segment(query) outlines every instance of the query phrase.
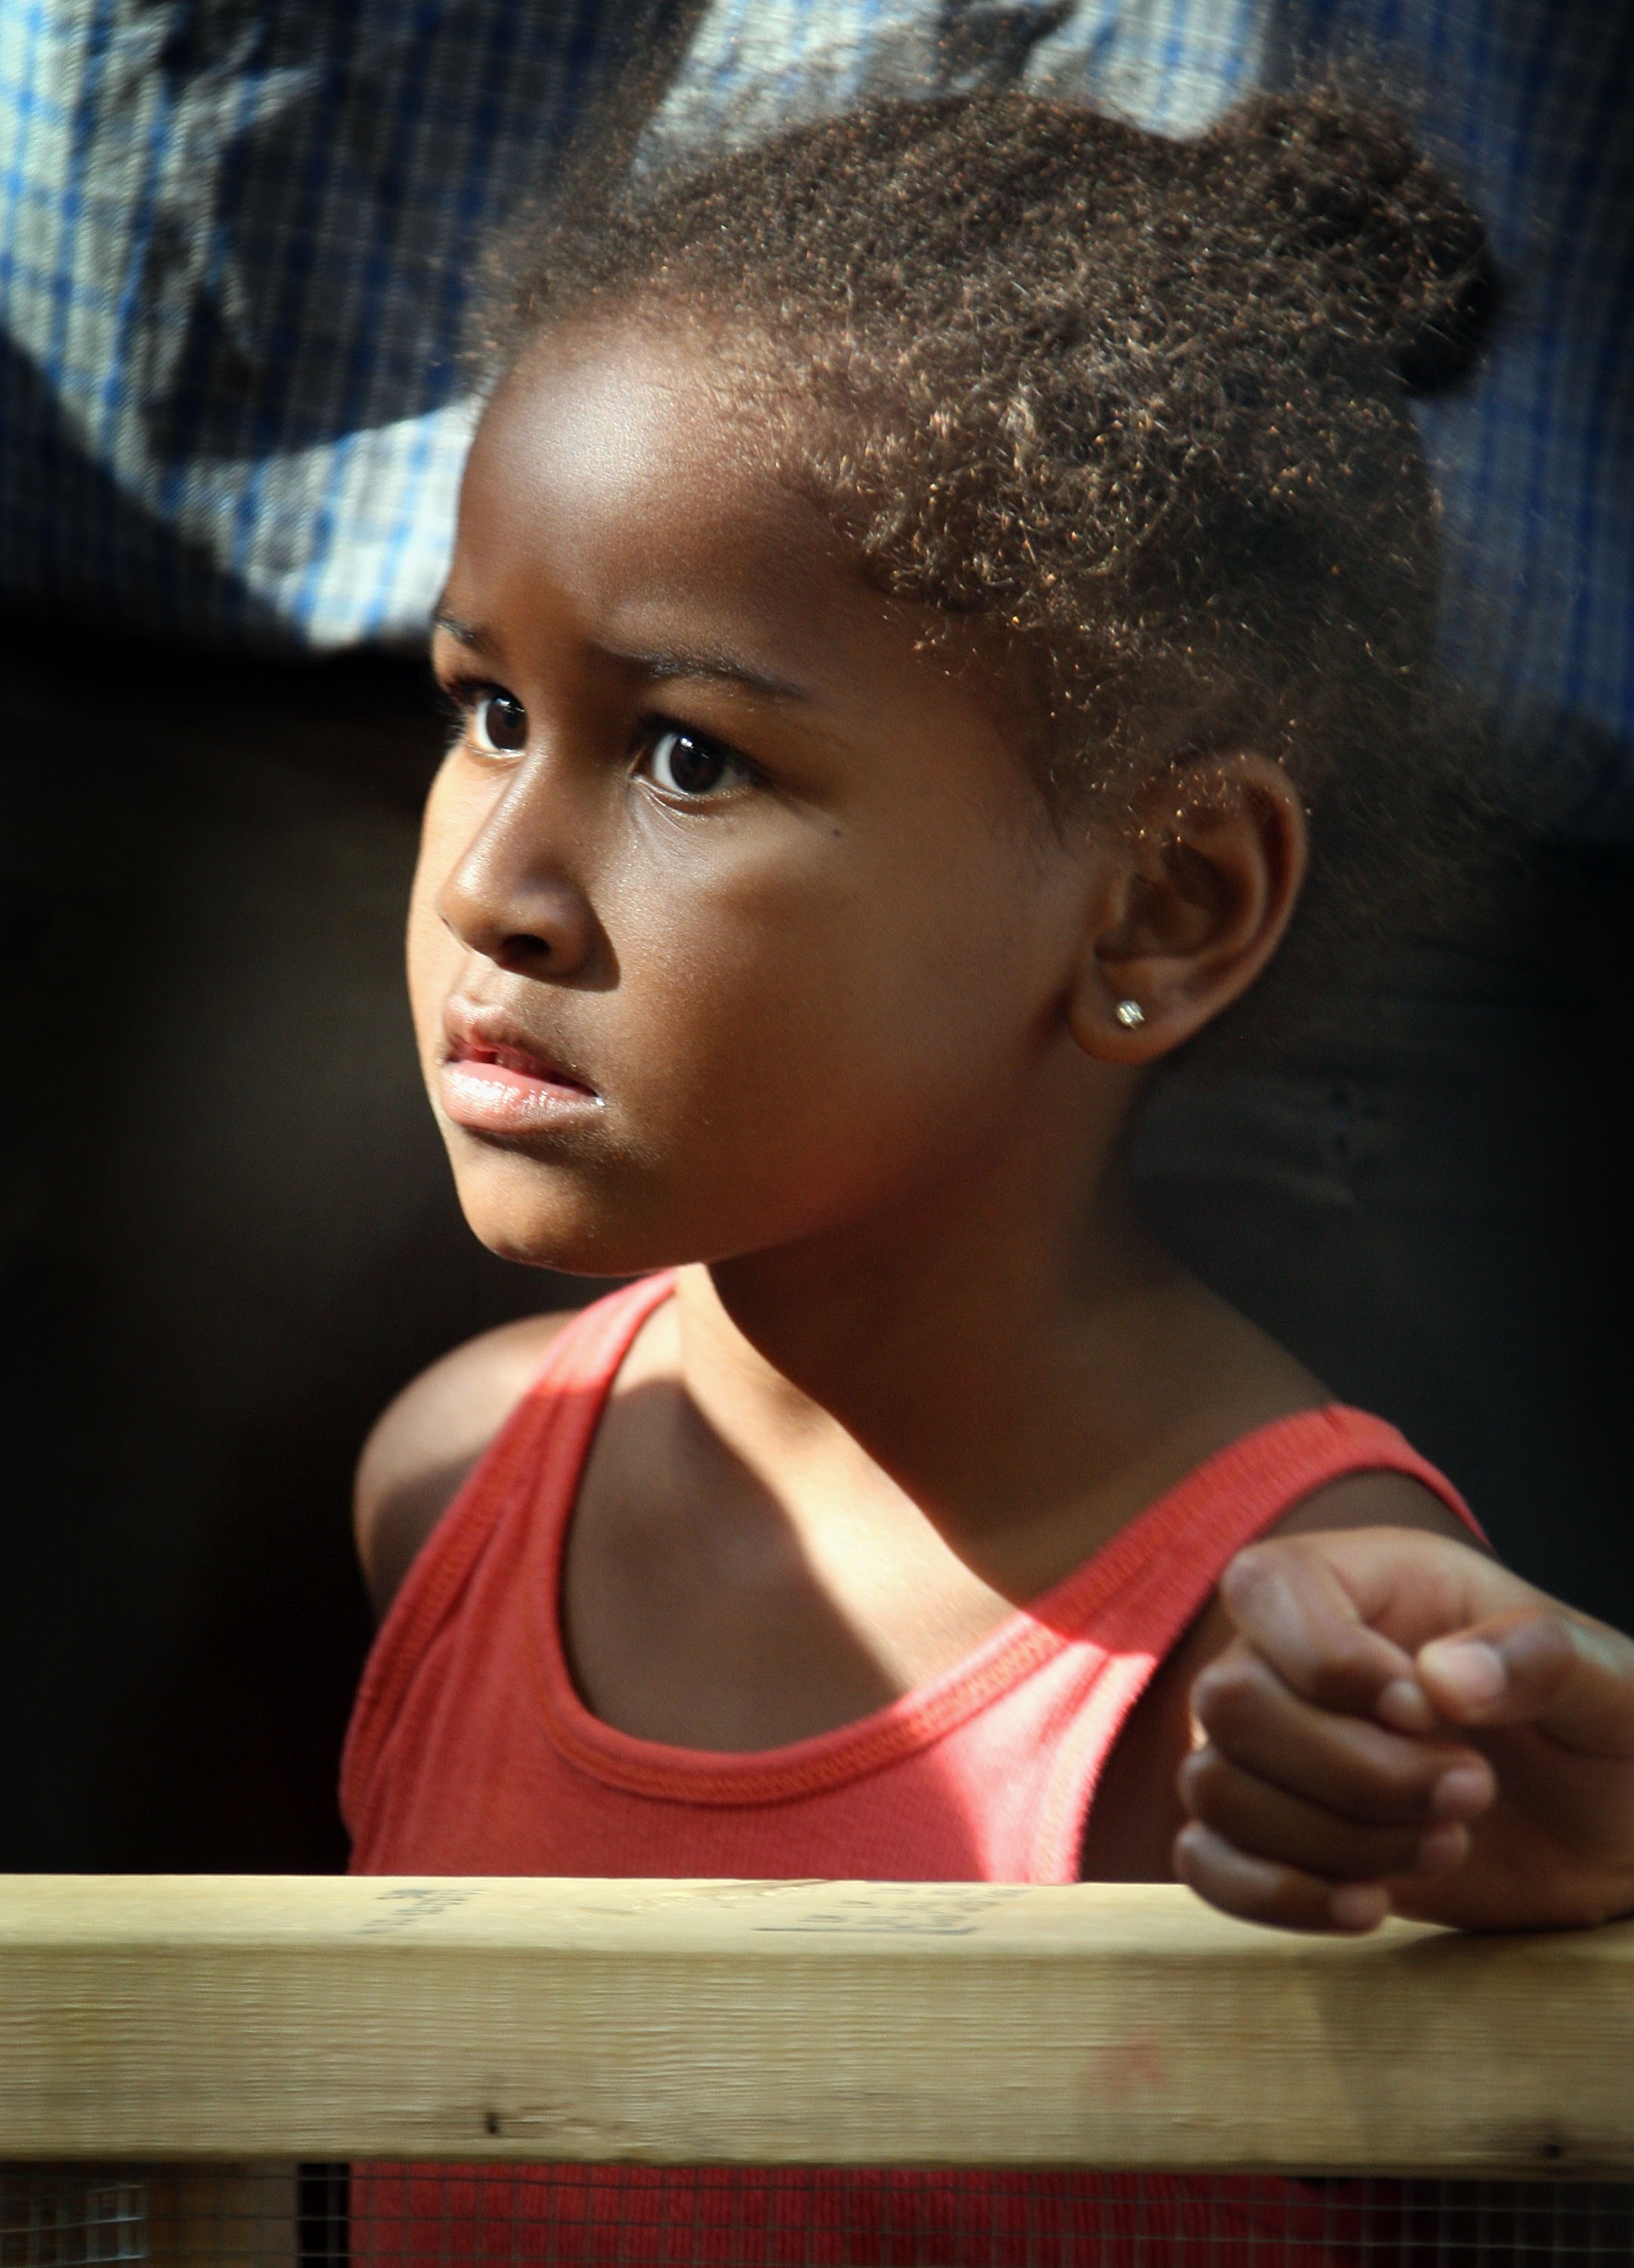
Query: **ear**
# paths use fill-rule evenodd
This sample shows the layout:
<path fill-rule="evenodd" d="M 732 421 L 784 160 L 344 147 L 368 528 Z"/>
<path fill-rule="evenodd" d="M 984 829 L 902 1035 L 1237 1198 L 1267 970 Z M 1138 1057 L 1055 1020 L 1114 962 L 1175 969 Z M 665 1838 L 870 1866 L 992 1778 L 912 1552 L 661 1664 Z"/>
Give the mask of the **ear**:
<path fill-rule="evenodd" d="M 1099 844 L 1096 882 L 1069 1023 L 1084 1051 L 1100 1059 L 1140 1065 L 1170 1053 L 1230 1006 L 1256 980 L 1284 938 L 1309 862 L 1306 822 L 1299 794 L 1281 766 L 1251 751 L 1229 751 L 1156 784 L 1137 804 L 1131 825 Z"/>

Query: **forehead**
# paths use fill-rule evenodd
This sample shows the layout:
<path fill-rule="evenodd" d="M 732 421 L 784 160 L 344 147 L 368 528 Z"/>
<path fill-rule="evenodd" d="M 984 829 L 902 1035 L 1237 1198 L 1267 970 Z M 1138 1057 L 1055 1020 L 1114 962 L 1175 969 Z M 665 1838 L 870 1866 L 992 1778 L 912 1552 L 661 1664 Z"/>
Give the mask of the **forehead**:
<path fill-rule="evenodd" d="M 803 688 L 813 720 L 832 735 L 877 739 L 883 719 L 897 735 L 976 734 L 1012 762 L 1026 755 L 1037 729 L 1030 691 L 1007 644 L 975 622 L 888 595 L 870 581 L 799 469 L 800 403 L 775 403 L 743 362 L 726 363 L 707 332 L 682 318 L 663 324 L 648 310 L 640 318 L 569 328 L 535 341 L 497 392 L 477 432 L 462 492 L 459 540 L 445 599 L 449 613 L 476 622 L 507 655 L 732 653 L 760 676 Z"/>
<path fill-rule="evenodd" d="M 850 605 L 878 617 L 883 601 L 865 585 L 828 521 L 780 468 L 773 419 L 757 410 L 742 381 L 730 383 L 709 336 L 697 329 L 651 320 L 573 328 L 535 341 L 504 382 L 482 420 L 471 453 L 460 506 L 460 553 L 525 571 L 529 564 L 570 581 L 598 615 L 644 607 L 668 591 L 753 606 Z"/>

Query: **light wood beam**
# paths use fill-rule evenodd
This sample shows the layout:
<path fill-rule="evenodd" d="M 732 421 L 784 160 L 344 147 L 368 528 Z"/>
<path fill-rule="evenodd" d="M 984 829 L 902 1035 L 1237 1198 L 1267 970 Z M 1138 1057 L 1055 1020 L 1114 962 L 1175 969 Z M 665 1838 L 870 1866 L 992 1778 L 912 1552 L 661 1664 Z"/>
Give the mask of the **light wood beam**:
<path fill-rule="evenodd" d="M 1476 1939 L 1399 1923 L 1365 1940 L 1301 1939 L 1230 1922 L 1177 1888 L 540 1881 L 0 1877 L 0 2157 L 567 2159 L 725 2162 L 1084 2164 L 1111 2168 L 1349 2169 L 1537 2175 L 1634 2173 L 1634 1924 L 1566 1935 Z"/>

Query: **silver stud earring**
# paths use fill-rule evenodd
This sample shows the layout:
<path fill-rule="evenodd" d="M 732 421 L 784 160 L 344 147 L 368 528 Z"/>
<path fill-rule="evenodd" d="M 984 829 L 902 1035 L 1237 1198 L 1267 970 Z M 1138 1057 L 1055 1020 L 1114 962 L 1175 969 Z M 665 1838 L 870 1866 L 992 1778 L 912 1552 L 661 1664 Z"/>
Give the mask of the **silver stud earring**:
<path fill-rule="evenodd" d="M 1117 1022 L 1125 1028 L 1135 1029 L 1145 1022 L 1145 1013 L 1139 1003 L 1132 998 L 1125 998 L 1117 1003 L 1115 1012 Z"/>

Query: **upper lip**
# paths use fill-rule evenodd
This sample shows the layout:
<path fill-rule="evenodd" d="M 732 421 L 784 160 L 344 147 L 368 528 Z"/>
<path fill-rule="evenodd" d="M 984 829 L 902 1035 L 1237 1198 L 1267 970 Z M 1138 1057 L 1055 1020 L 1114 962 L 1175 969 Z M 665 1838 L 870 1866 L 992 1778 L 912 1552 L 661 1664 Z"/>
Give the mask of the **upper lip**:
<path fill-rule="evenodd" d="M 524 1027 L 497 1005 L 472 1002 L 456 998 L 449 1000 L 444 1012 L 444 1060 L 490 1060 L 549 1082 L 578 1087 L 593 1095 L 598 1092 L 592 1082 L 555 1048 L 543 1046 Z"/>

